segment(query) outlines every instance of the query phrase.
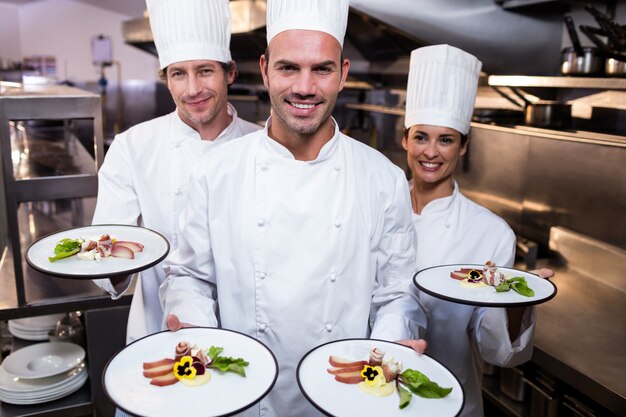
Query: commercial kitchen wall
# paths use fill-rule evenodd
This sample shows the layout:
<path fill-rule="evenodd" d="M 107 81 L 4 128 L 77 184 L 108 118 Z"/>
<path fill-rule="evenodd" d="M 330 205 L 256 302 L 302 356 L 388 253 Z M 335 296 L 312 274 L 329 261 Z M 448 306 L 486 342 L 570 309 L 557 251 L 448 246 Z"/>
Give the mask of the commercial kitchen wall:
<path fill-rule="evenodd" d="M 0 2 L 0 59 L 4 61 L 0 64 L 0 68 L 8 66 L 8 62 L 15 62 L 21 60 L 20 47 L 20 37 L 18 19 L 18 8 L 16 5 Z"/>
<path fill-rule="evenodd" d="M 157 80 L 158 60 L 153 56 L 136 48 L 126 45 L 123 40 L 121 29 L 123 21 L 137 17 L 117 13 L 72 0 L 52 0 L 28 2 L 17 6 L 0 1 L 0 58 L 7 58 L 18 61 L 24 56 L 43 55 L 55 56 L 57 63 L 57 76 L 60 81 L 68 80 L 74 82 L 95 81 L 100 78 L 100 69 L 92 64 L 91 47 L 91 38 L 101 34 L 109 36 L 112 42 L 113 60 L 120 62 L 121 80 L 142 80 L 153 81 Z M 115 67 L 110 67 L 105 70 L 105 75 L 108 80 L 117 80 L 117 72 Z"/>

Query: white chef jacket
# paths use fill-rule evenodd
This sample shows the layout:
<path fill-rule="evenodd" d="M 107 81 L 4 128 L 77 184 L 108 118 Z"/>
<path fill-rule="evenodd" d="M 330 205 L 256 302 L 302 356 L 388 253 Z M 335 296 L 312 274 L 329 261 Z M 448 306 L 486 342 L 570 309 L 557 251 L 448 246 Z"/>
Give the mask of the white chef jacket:
<path fill-rule="evenodd" d="M 116 136 L 97 175 L 99 182 L 97 203 L 92 224 L 121 224 L 138 225 L 152 229 L 162 234 L 170 242 L 170 250 L 174 250 L 178 245 L 177 223 L 185 202 L 185 196 L 192 171 L 197 162 L 208 152 L 223 143 L 261 128 L 237 117 L 236 109 L 229 102 L 227 110 L 233 120 L 214 141 L 202 140 L 198 132 L 182 121 L 176 111 L 164 116 L 139 124 Z M 162 310 L 158 298 L 158 288 L 165 278 L 161 263 L 141 273 L 131 304 L 127 334 L 127 343 L 161 330 Z M 130 278 L 124 289 L 118 292 L 108 279 L 93 280 L 99 286 L 111 294 L 113 299 L 120 298 L 130 285 Z"/>
<path fill-rule="evenodd" d="M 511 344 L 507 328 L 508 322 L 505 309 L 468 306 L 446 301 L 421 293 L 419 297 L 428 311 L 428 327 L 425 338 L 428 343 L 427 353 L 447 366 L 459 379 L 464 387 L 466 398 L 462 416 L 474 417 L 483 415 L 481 386 L 482 387 L 483 361 L 500 366 L 515 366 L 529 360 L 532 353 L 535 317 L 535 308 L 528 308 L 525 314 L 519 338 Z M 515 235 L 505 221 L 485 208 L 473 202 L 459 192 L 458 186 L 455 182 L 453 195 L 432 201 L 424 207 L 421 214 L 412 214 L 417 237 L 417 266 L 419 270 L 436 265 L 461 263 L 480 264 L 492 259 L 499 266 L 512 266 L 515 254 Z"/>
<path fill-rule="evenodd" d="M 187 207 L 181 220 L 179 248 L 165 264 L 167 279 L 160 289 L 164 312 L 178 315 L 181 321 L 197 325 L 217 326 L 242 332 L 256 338 L 268 346 L 276 355 L 280 369 L 276 385 L 264 400 L 247 411 L 246 416 L 320 416 L 300 393 L 296 380 L 296 367 L 302 356 L 317 345 L 337 339 L 367 337 L 391 340 L 416 337 L 416 326 L 425 326 L 425 316 L 417 301 L 407 295 L 414 270 L 415 244 L 408 187 L 403 172 L 377 151 L 340 133 L 335 124 L 335 133 L 314 161 L 299 161 L 283 146 L 269 137 L 266 128 L 229 143 L 212 153 L 193 180 Z M 223 169 L 216 169 L 213 159 L 219 160 Z"/>

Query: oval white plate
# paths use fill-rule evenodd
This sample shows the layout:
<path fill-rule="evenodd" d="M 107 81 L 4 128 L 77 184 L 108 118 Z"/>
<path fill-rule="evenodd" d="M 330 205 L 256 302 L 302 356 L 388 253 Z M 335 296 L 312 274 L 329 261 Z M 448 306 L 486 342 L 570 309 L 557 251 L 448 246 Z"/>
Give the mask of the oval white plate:
<path fill-rule="evenodd" d="M 128 345 L 114 356 L 105 367 L 103 378 L 105 392 L 114 404 L 127 413 L 137 416 L 164 417 L 192 415 L 199 417 L 210 417 L 228 415 L 244 410 L 261 400 L 272 388 L 277 378 L 278 366 L 273 353 L 262 343 L 246 335 L 233 331 L 211 328 L 185 328 L 175 332 L 165 331 L 142 338 Z M 211 379 L 207 384 L 197 387 L 190 387 L 180 383 L 164 387 L 150 385 L 150 379 L 143 377 L 143 363 L 155 361 L 165 358 L 174 358 L 175 347 L 179 341 L 185 341 L 203 348 L 214 346 L 223 348 L 222 356 L 241 358 L 249 362 L 245 377 L 230 372 L 224 373 L 211 369 Z"/>
<path fill-rule="evenodd" d="M 521 276 L 525 278 L 528 285 L 535 293 L 533 297 L 526 297 L 512 290 L 505 292 L 496 292 L 495 287 L 489 286 L 474 288 L 463 285 L 461 281 L 451 278 L 450 272 L 463 268 L 469 268 L 482 270 L 483 265 L 471 264 L 455 264 L 438 266 L 427 268 L 418 272 L 413 279 L 415 285 L 422 291 L 432 296 L 449 301 L 476 306 L 501 307 L 522 306 L 539 304 L 548 301 L 556 295 L 557 287 L 550 281 L 528 272 L 512 268 L 498 267 L 499 271 L 505 274 L 507 278 Z"/>
<path fill-rule="evenodd" d="M 2 364 L 3 369 L 9 374 L 21 378 L 42 378 L 56 375 L 71 370 L 80 364 L 85 359 L 85 350 L 80 346 L 72 343 L 64 342 L 50 342 L 31 345 L 18 350 L 6 357 Z"/>
<path fill-rule="evenodd" d="M 124 225 L 92 225 L 54 233 L 38 240 L 29 246 L 25 255 L 28 264 L 35 269 L 43 273 L 63 278 L 82 279 L 106 278 L 119 275 L 127 275 L 147 269 L 157 264 L 166 257 L 170 250 L 169 242 L 160 234 L 154 231 L 143 227 Z M 107 257 L 99 262 L 88 260 L 82 260 L 75 256 L 53 262 L 49 262 L 49 257 L 54 256 L 54 248 L 58 242 L 64 238 L 94 238 L 106 234 L 120 241 L 132 241 L 144 245 L 143 251 L 135 253 L 135 259 L 127 259 L 112 257 Z"/>
<path fill-rule="evenodd" d="M 324 344 L 313 349 L 302 358 L 297 368 L 297 378 L 299 386 L 305 397 L 317 408 L 328 415 L 338 417 L 371 416 L 400 417 L 450 417 L 458 415 L 463 408 L 464 400 L 463 390 L 457 378 L 443 365 L 426 355 L 419 355 L 408 347 L 391 342 L 373 339 L 345 339 Z M 357 385 L 340 383 L 326 370 L 331 367 L 328 358 L 332 355 L 355 360 L 368 360 L 370 349 L 377 347 L 401 362 L 404 369 L 418 370 L 442 387 L 452 387 L 452 391 L 443 399 L 428 399 L 413 395 L 409 405 L 403 409 L 399 409 L 399 398 L 396 392 L 386 397 L 380 398 L 365 394 Z"/>

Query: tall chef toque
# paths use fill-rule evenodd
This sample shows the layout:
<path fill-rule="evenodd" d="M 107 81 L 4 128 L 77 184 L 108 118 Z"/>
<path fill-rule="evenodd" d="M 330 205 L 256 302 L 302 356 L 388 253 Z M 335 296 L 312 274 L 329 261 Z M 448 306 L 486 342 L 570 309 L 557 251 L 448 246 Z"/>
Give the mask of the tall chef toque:
<path fill-rule="evenodd" d="M 406 128 L 419 124 L 424 124 L 448 127 L 456 130 L 463 134 L 468 134 L 477 91 L 478 81 L 482 64 L 476 57 L 457 48 L 447 45 L 435 45 L 416 49 L 411 54 L 407 90 L 405 124 Z"/>
<path fill-rule="evenodd" d="M 269 44 L 272 38 L 283 31 L 295 29 L 302 30 L 313 30 L 327 33 L 336 38 L 339 43 L 342 47 L 346 30 L 349 7 L 349 0 L 267 0 L 267 43 Z"/>
<path fill-rule="evenodd" d="M 229 47 L 231 32 L 231 17 L 227 0 L 146 0 L 152 33 L 159 57 L 160 66 L 161 70 L 173 63 L 192 60 L 212 60 L 225 63 L 232 61 Z"/>

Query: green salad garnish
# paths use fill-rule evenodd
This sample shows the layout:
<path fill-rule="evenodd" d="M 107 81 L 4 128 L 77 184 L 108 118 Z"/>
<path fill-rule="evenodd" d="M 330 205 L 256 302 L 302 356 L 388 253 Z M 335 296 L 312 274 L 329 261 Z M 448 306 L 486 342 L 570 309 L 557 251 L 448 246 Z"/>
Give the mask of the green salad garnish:
<path fill-rule="evenodd" d="M 509 279 L 500 285 L 496 287 L 496 292 L 504 292 L 508 291 L 512 289 L 521 295 L 528 297 L 534 296 L 534 291 L 528 286 L 525 277 L 514 277 Z"/>
<path fill-rule="evenodd" d="M 396 377 L 396 386 L 397 392 L 400 398 L 399 408 L 402 409 L 409 405 L 411 398 L 411 393 L 424 398 L 445 398 L 452 390 L 452 388 L 444 388 L 439 386 L 436 382 L 432 381 L 424 374 L 416 370 L 407 369 Z M 405 387 L 403 388 L 400 384 L 401 384 Z"/>
<path fill-rule="evenodd" d="M 224 349 L 220 347 L 211 346 L 206 352 L 207 356 L 209 357 L 210 361 L 207 367 L 217 369 L 222 372 L 233 372 L 245 377 L 245 368 L 250 363 L 241 358 L 236 358 L 220 356 L 221 353 Z"/>
<path fill-rule="evenodd" d="M 85 241 L 82 239 L 75 239 L 65 238 L 58 242 L 54 249 L 55 256 L 49 257 L 49 261 L 52 262 L 72 256 L 79 252 L 81 248 L 81 244 Z"/>

